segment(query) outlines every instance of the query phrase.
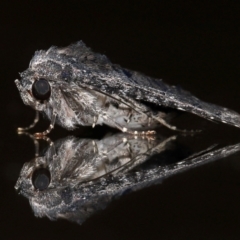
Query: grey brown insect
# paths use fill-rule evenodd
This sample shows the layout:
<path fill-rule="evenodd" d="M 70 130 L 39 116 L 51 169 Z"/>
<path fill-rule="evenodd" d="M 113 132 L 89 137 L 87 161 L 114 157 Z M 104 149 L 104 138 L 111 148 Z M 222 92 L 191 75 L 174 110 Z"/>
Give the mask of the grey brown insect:
<path fill-rule="evenodd" d="M 22 99 L 25 104 L 30 106 L 38 112 L 42 112 L 50 119 L 51 123 L 48 129 L 39 135 L 45 135 L 49 133 L 54 126 L 55 122 L 68 130 L 74 130 L 78 125 L 87 126 L 92 126 L 105 124 L 111 127 L 119 129 L 123 132 L 127 132 L 133 134 L 152 134 L 154 129 L 160 125 L 167 127 L 173 130 L 177 130 L 177 128 L 169 124 L 169 115 L 165 110 L 172 109 L 192 113 L 209 120 L 222 122 L 233 126 L 240 127 L 240 115 L 234 111 L 212 104 L 204 102 L 189 93 L 177 87 L 167 85 L 161 80 L 148 77 L 140 73 L 123 68 L 118 65 L 111 63 L 109 59 L 105 56 L 94 52 L 81 41 L 64 48 L 51 47 L 48 51 L 37 51 L 31 61 L 28 69 L 21 74 L 21 80 L 15 80 Z M 34 127 L 38 119 L 38 113 L 34 122 L 29 128 L 19 130 L 25 130 Z"/>
<path fill-rule="evenodd" d="M 107 136 L 101 140 L 85 139 L 80 139 L 70 136 L 56 141 L 47 149 L 45 153 L 24 164 L 17 182 L 15 188 L 22 195 L 27 197 L 36 217 L 42 217 L 46 216 L 52 220 L 61 218 L 81 224 L 94 213 L 103 209 L 114 200 L 128 193 L 142 189 L 161 182 L 166 178 L 184 171 L 206 163 L 227 157 L 240 151 L 240 143 L 214 150 L 213 146 L 203 151 L 196 153 L 182 160 L 172 163 L 161 163 L 167 156 L 174 156 L 174 150 L 176 135 L 168 138 L 148 136 L 139 137 L 120 133 L 112 136 Z M 165 155 L 168 151 L 171 155 Z M 171 160 L 172 157 L 167 158 Z"/>

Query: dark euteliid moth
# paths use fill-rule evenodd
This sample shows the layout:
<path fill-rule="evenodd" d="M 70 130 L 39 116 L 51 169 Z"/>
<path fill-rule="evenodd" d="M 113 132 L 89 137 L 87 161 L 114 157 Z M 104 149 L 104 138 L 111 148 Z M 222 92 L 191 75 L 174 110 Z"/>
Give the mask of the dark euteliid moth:
<path fill-rule="evenodd" d="M 45 135 L 49 133 L 56 123 L 69 130 L 74 130 L 78 125 L 87 126 L 92 126 L 105 124 L 111 127 L 119 129 L 123 132 L 134 134 L 150 134 L 155 132 L 151 131 L 160 125 L 162 125 L 173 130 L 177 130 L 175 126 L 171 126 L 168 121 L 168 113 L 164 110 L 169 109 L 184 111 L 195 114 L 206 119 L 221 122 L 238 127 L 240 127 L 240 115 L 234 111 L 212 104 L 204 102 L 200 100 L 186 91 L 174 86 L 169 86 L 159 79 L 155 79 L 134 71 L 128 70 L 110 62 L 106 56 L 94 52 L 81 41 L 64 48 L 51 47 L 48 51 L 37 51 L 31 61 L 28 69 L 21 74 L 21 80 L 15 80 L 22 99 L 25 104 L 30 106 L 38 112 L 43 112 L 51 121 L 49 128 L 39 135 Z M 33 127 L 37 120 L 35 118 L 35 122 L 29 127 Z"/>

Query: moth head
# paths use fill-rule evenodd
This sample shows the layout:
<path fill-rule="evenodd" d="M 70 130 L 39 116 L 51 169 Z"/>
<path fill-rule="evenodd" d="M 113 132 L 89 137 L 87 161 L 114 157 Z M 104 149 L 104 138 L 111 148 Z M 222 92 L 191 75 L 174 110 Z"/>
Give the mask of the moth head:
<path fill-rule="evenodd" d="M 37 157 L 31 161 L 24 164 L 17 182 L 15 186 L 15 189 L 20 192 L 23 196 L 29 197 L 33 196 L 40 192 L 44 191 L 48 189 L 50 184 L 51 184 L 51 173 L 47 165 L 46 164 L 46 159 L 43 157 Z"/>
<path fill-rule="evenodd" d="M 38 51 L 35 55 L 31 61 L 28 69 L 20 74 L 21 78 L 20 80 L 15 80 L 15 83 L 20 93 L 20 95 L 25 105 L 31 106 L 34 109 L 38 111 L 45 112 L 49 116 L 51 116 L 51 111 L 55 110 L 56 112 L 61 110 L 61 102 L 63 98 L 61 89 L 66 89 L 69 84 L 69 78 L 71 78 L 71 71 L 66 67 L 62 68 L 61 63 L 56 63 L 55 59 L 49 58 L 53 56 L 50 55 L 51 51 Z"/>
<path fill-rule="evenodd" d="M 25 104 L 30 106 L 36 110 L 41 111 L 43 111 L 46 107 L 46 106 L 50 99 L 51 98 L 52 90 L 51 82 L 45 78 L 33 76 L 32 74 L 25 72 L 21 74 L 22 78 L 21 80 L 15 80 L 15 83 L 20 93 L 20 95 L 24 103 Z"/>

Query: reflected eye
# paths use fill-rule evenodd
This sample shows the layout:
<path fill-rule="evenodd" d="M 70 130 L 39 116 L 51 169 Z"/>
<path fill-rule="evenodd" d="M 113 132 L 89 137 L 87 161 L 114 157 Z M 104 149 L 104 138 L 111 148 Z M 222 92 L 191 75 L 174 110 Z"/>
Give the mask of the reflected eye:
<path fill-rule="evenodd" d="M 49 98 L 51 94 L 51 88 L 47 80 L 42 78 L 40 79 L 35 81 L 33 85 L 32 86 L 32 93 L 34 97 L 38 100 L 45 100 L 49 99 Z"/>
<path fill-rule="evenodd" d="M 45 168 L 40 168 L 36 170 L 35 170 L 32 177 L 32 183 L 35 188 L 36 189 L 42 191 L 48 188 L 49 184 L 50 184 L 51 178 L 49 170 Z"/>

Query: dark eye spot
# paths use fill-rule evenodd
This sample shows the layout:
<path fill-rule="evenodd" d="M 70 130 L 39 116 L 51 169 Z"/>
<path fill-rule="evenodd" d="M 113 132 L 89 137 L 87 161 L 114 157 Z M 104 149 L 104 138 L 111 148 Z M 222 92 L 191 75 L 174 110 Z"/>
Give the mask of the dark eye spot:
<path fill-rule="evenodd" d="M 32 87 L 32 93 L 34 97 L 38 100 L 46 100 L 50 98 L 51 92 L 51 88 L 47 80 L 42 78 L 40 79 L 35 81 Z"/>
<path fill-rule="evenodd" d="M 35 170 L 32 176 L 32 183 L 35 189 L 42 191 L 48 188 L 49 185 L 51 180 L 51 176 L 49 170 L 45 168 L 40 168 Z"/>

